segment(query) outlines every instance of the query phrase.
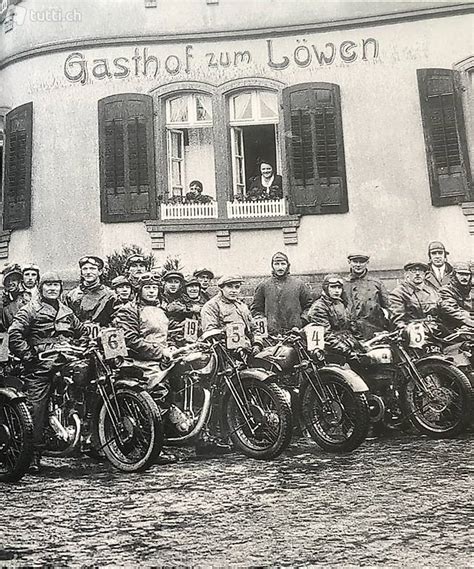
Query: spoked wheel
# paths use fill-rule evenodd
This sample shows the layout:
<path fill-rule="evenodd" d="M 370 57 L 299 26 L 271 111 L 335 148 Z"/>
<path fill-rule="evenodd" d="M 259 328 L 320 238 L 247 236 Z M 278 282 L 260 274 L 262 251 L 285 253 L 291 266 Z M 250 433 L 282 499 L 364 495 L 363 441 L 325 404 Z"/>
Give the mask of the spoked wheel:
<path fill-rule="evenodd" d="M 49 423 L 47 427 L 45 436 L 46 444 L 46 449 L 44 453 L 46 456 L 59 457 L 69 456 L 76 450 L 80 442 L 82 427 L 82 423 L 78 413 L 75 409 L 54 408 L 50 409 L 50 414 Z M 56 430 L 52 425 L 52 421 L 57 421 L 61 428 L 56 427 Z"/>
<path fill-rule="evenodd" d="M 31 462 L 33 451 L 33 422 L 27 405 L 23 401 L 7 400 L 2 400 L 0 403 L 0 481 L 5 482 L 11 482 L 18 481 L 27 471 Z"/>
<path fill-rule="evenodd" d="M 301 400 L 301 411 L 304 422 L 313 440 L 323 449 L 329 452 L 350 452 L 359 446 L 367 438 L 370 422 L 369 407 L 364 393 L 354 392 L 351 386 L 343 377 L 344 370 L 337 372 L 320 370 L 321 378 L 324 389 L 325 401 L 321 401 L 308 380 L 303 383 L 300 394 Z"/>
<path fill-rule="evenodd" d="M 100 447 L 109 461 L 119 469 L 128 472 L 133 472 L 144 470 L 153 464 L 161 451 L 163 443 L 163 431 L 160 413 L 152 398 L 147 392 L 124 388 L 119 388 L 116 392 L 116 396 L 109 401 L 113 411 L 110 414 L 105 404 L 100 408 L 98 430 Z"/>
<path fill-rule="evenodd" d="M 425 389 L 421 389 L 413 381 L 409 381 L 402 393 L 402 402 L 406 412 L 415 428 L 420 432 L 432 438 L 450 438 L 464 431 L 469 423 L 473 399 L 473 390 L 467 377 L 457 368 L 445 362 L 423 362 L 417 365 L 417 369 L 423 380 Z"/>
<path fill-rule="evenodd" d="M 246 378 L 241 380 L 246 399 L 248 404 L 241 409 L 232 395 L 228 391 L 223 402 L 223 428 L 234 444 L 238 448 L 247 456 L 258 459 L 272 459 L 280 455 L 290 443 L 292 434 L 292 420 L 291 411 L 284 392 L 280 387 L 271 382 L 264 382 L 251 378 Z"/>

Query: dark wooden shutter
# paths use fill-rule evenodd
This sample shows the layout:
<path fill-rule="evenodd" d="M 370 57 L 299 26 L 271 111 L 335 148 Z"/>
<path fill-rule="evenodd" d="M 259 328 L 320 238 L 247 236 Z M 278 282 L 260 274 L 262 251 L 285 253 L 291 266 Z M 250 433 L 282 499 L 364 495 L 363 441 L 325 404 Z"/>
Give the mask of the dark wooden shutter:
<path fill-rule="evenodd" d="M 140 94 L 118 94 L 99 100 L 99 128 L 101 207 L 101 217 L 103 222 L 115 222 L 138 221 L 156 217 L 156 201 L 154 155 L 153 112 L 152 96 Z"/>
<path fill-rule="evenodd" d="M 466 138 L 461 96 L 459 87 L 460 81 L 458 73 L 447 69 L 419 69 L 417 72 L 428 169 L 431 189 L 432 203 L 436 206 L 449 205 L 462 202 L 469 198 L 470 190 L 470 173 L 467 150 Z"/>
<path fill-rule="evenodd" d="M 327 83 L 305 83 L 286 88 L 283 92 L 285 131 L 289 161 L 289 180 L 290 184 L 289 199 L 291 213 L 308 214 L 343 213 L 348 211 L 347 191 L 339 86 Z"/>
<path fill-rule="evenodd" d="M 30 102 L 12 110 L 6 115 L 5 128 L 5 165 L 3 203 L 3 227 L 7 230 L 28 228 L 31 223 L 31 174 L 32 152 L 32 121 L 33 103 Z"/>

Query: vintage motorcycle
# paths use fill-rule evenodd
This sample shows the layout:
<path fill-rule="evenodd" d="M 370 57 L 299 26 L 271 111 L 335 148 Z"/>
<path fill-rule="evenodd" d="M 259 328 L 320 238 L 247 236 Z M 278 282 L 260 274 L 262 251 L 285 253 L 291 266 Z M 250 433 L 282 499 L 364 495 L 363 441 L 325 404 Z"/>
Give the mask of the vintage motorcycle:
<path fill-rule="evenodd" d="M 406 425 L 408 421 L 421 433 L 433 438 L 447 438 L 452 437 L 464 431 L 468 423 L 472 405 L 473 390 L 466 375 L 444 356 L 434 335 L 436 324 L 427 320 L 411 322 L 403 331 L 383 332 L 365 343 L 366 352 L 359 355 L 359 360 L 350 362 L 352 368 L 364 378 L 370 389 L 369 401 L 372 420 L 376 425 L 396 428 Z"/>
<path fill-rule="evenodd" d="M 16 378 L 18 374 L 19 360 L 11 358 L 1 362 L 0 391 L 0 482 L 12 482 L 17 481 L 25 474 L 29 467 L 33 456 L 33 423 L 29 409 L 27 405 L 25 396 L 21 390 L 21 382 Z"/>
<path fill-rule="evenodd" d="M 325 360 L 321 327 L 309 325 L 304 330 L 294 329 L 280 337 L 268 337 L 270 345 L 248 361 L 250 365 L 267 369 L 274 373 L 279 384 L 290 393 L 294 412 L 315 442 L 324 450 L 330 452 L 349 452 L 360 446 L 367 436 L 370 423 L 368 406 L 366 395 L 368 388 L 362 379 L 353 371 L 334 364 L 328 365 Z"/>
<path fill-rule="evenodd" d="M 102 452 L 111 463 L 122 471 L 133 472 L 144 470 L 153 464 L 161 451 L 163 443 L 163 431 L 160 411 L 150 395 L 141 385 L 139 380 L 141 372 L 125 361 L 126 350 L 121 331 L 109 328 L 102 330 L 98 338 L 90 340 L 86 347 L 69 344 L 56 344 L 52 349 L 41 353 L 40 359 L 54 359 L 55 376 L 53 382 L 53 389 L 49 404 L 49 419 L 45 434 L 47 454 L 54 456 L 67 456 L 78 450 L 86 450 L 94 455 Z M 85 442 L 87 447 L 81 449 Z"/>
<path fill-rule="evenodd" d="M 474 329 L 466 327 L 462 327 L 447 335 L 441 339 L 441 343 L 444 347 L 443 352 L 458 368 L 462 370 L 469 379 L 474 388 Z"/>
<path fill-rule="evenodd" d="M 278 457 L 287 447 L 291 439 L 292 427 L 291 412 L 284 393 L 276 384 L 274 375 L 262 369 L 246 369 L 244 359 L 228 346 L 225 331 L 214 330 L 203 334 L 200 340 L 176 350 L 160 378 L 148 386 L 150 393 L 154 394 L 163 380 L 169 380 L 174 405 L 180 410 L 181 420 L 176 427 L 169 426 L 165 444 L 176 446 L 185 445 L 194 440 L 208 427 L 213 435 L 220 431 L 221 437 L 230 438 L 236 448 L 251 458 L 268 460 Z"/>

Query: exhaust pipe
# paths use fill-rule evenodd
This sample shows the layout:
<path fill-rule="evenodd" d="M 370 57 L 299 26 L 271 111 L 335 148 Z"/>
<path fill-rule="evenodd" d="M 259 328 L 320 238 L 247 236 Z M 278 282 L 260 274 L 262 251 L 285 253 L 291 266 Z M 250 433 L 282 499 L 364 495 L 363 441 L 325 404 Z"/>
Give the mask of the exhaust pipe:
<path fill-rule="evenodd" d="M 166 441 L 168 444 L 172 444 L 178 446 L 184 445 L 195 437 L 202 429 L 208 418 L 211 405 L 211 394 L 209 390 L 203 388 L 204 400 L 203 404 L 203 408 L 197 423 L 192 431 L 184 436 L 180 437 L 167 438 Z"/>

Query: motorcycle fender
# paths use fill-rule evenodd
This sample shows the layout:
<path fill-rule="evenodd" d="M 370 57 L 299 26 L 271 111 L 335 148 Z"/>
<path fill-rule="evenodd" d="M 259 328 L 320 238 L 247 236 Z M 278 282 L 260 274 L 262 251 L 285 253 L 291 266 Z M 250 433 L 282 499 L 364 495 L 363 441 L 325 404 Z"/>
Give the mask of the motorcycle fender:
<path fill-rule="evenodd" d="M 0 399 L 5 398 L 9 400 L 10 401 L 16 400 L 17 401 L 26 401 L 26 395 L 12 388 L 7 387 L 4 387 L 0 388 Z"/>
<path fill-rule="evenodd" d="M 418 359 L 414 362 L 416 366 L 417 365 L 425 363 L 436 362 L 442 362 L 447 364 L 454 365 L 453 358 L 444 356 L 444 355 L 431 354 L 431 355 Z"/>
<path fill-rule="evenodd" d="M 347 382 L 355 393 L 360 393 L 370 391 L 368 387 L 362 378 L 356 373 L 352 370 L 348 368 L 341 368 L 340 366 L 332 365 L 327 365 L 321 368 L 320 367 L 320 372 L 327 371 L 338 375 Z"/>
<path fill-rule="evenodd" d="M 242 379 L 253 379 L 264 382 L 267 381 L 272 381 L 276 379 L 275 374 L 263 369 L 246 369 L 239 372 Z"/>
<path fill-rule="evenodd" d="M 114 384 L 116 388 L 125 387 L 139 391 L 143 391 L 143 388 L 137 380 L 133 379 L 126 379 L 120 378 L 122 379 L 117 380 Z"/>

